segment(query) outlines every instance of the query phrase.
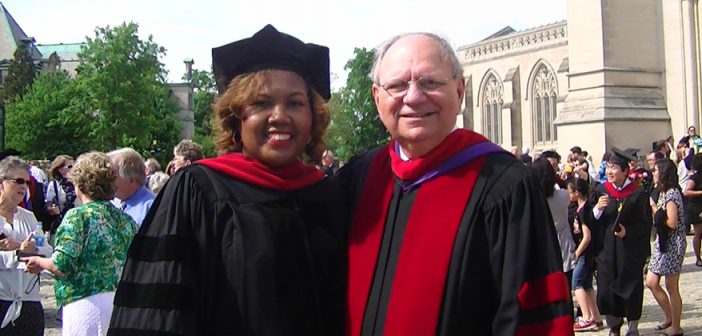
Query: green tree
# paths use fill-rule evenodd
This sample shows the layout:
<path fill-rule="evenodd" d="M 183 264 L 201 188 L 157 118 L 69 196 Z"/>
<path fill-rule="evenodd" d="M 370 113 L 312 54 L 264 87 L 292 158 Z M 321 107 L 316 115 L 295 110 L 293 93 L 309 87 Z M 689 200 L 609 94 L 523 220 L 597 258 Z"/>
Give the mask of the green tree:
<path fill-rule="evenodd" d="M 81 98 L 85 108 L 95 113 L 91 126 L 90 137 L 93 141 L 94 149 L 106 151 L 121 147 L 129 146 L 146 155 L 151 151 L 173 147 L 178 139 L 179 125 L 175 117 L 178 107 L 168 102 L 170 91 L 165 81 L 166 72 L 159 60 L 165 53 L 165 49 L 156 44 L 151 35 L 145 40 L 141 40 L 138 35 L 138 25 L 134 23 L 124 23 L 115 27 L 96 28 L 94 38 L 87 38 L 86 45 L 79 54 L 80 64 L 77 69 L 77 81 L 83 94 Z"/>
<path fill-rule="evenodd" d="M 216 93 L 216 85 L 213 73 L 211 71 L 207 71 L 194 69 L 192 73 L 192 83 L 193 87 L 196 92 L 202 91 L 207 92 Z"/>
<path fill-rule="evenodd" d="M 212 131 L 211 127 L 212 111 L 212 105 L 217 94 L 215 81 L 213 73 L 209 71 L 194 70 L 192 74 L 192 83 L 194 90 L 194 94 L 193 98 L 194 104 L 194 125 L 195 133 L 192 140 L 202 145 L 205 156 L 210 157 L 216 155 L 216 150 L 212 140 Z"/>
<path fill-rule="evenodd" d="M 345 161 L 355 155 L 387 143 L 389 139 L 387 132 L 378 115 L 371 92 L 372 82 L 369 77 L 373 62 L 374 50 L 368 50 L 364 48 L 355 48 L 354 57 L 347 62 L 344 69 L 349 72 L 345 87 L 333 93 L 329 103 L 331 114 L 331 120 L 326 139 L 328 145 L 340 160 Z"/>
<path fill-rule="evenodd" d="M 9 62 L 8 74 L 3 83 L 0 93 L 0 98 L 3 101 L 9 101 L 15 98 L 24 95 L 31 86 L 36 76 L 36 67 L 27 49 L 25 44 L 20 44 L 15 51 L 13 59 Z"/>
<path fill-rule="evenodd" d="M 177 103 L 172 99 L 170 99 L 170 88 L 159 85 L 158 90 L 162 91 L 154 97 L 153 102 L 156 112 L 149 117 L 148 124 L 152 125 L 150 142 L 145 150 L 141 149 L 137 143 L 131 147 L 139 149 L 145 157 L 154 157 L 165 167 L 168 162 L 173 158 L 173 148 L 180 139 L 180 123 L 173 117 L 178 109 Z"/>
<path fill-rule="evenodd" d="M 7 116 L 6 122 L 7 140 L 7 147 L 18 149 L 25 157 L 40 159 L 51 159 L 60 154 L 77 155 L 91 149 L 91 140 L 88 136 L 90 124 L 93 117 L 80 105 L 78 87 L 65 71 L 41 73 L 27 93 L 10 101 L 6 106 Z"/>

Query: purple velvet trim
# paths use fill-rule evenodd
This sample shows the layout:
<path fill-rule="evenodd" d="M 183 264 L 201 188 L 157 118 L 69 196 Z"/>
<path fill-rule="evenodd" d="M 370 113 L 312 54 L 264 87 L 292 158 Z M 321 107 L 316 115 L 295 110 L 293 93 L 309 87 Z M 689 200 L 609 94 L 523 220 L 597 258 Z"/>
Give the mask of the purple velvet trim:
<path fill-rule="evenodd" d="M 453 156 L 438 166 L 413 181 L 401 182 L 401 187 L 404 192 L 412 189 L 423 183 L 443 175 L 472 161 L 487 154 L 503 152 L 508 153 L 499 146 L 488 141 L 478 143 L 466 148 Z M 399 154 L 399 145 L 396 144 L 396 150 Z"/>

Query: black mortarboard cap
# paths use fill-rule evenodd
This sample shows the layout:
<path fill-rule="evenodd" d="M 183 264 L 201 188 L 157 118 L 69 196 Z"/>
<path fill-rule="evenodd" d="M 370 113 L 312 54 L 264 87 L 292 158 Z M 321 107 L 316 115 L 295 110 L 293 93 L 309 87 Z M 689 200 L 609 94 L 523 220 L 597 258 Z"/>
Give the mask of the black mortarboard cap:
<path fill-rule="evenodd" d="M 292 71 L 299 75 L 327 101 L 330 97 L 329 49 L 324 46 L 308 43 L 307 44 L 292 36 L 279 32 L 276 28 L 269 24 L 251 37 L 230 43 L 226 45 L 212 49 L 213 69 L 218 91 L 220 95 L 225 92 L 230 81 L 235 77 L 242 74 L 250 73 L 266 69 L 276 69 Z"/>
<path fill-rule="evenodd" d="M 638 160 L 637 154 L 640 150 L 641 149 L 633 148 L 626 148 L 628 149 L 623 150 L 635 159 L 632 160 Z"/>
<path fill-rule="evenodd" d="M 609 162 L 619 165 L 623 169 L 629 168 L 629 161 L 636 161 L 637 159 L 636 153 L 638 152 L 638 149 L 627 148 L 626 150 L 621 150 L 615 147 L 611 148 L 611 154 Z"/>

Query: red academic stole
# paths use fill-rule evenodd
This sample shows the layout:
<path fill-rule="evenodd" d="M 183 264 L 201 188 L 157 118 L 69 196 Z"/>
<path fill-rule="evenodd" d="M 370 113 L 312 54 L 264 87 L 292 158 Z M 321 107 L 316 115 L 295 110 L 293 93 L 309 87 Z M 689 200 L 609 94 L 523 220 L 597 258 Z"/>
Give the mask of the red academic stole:
<path fill-rule="evenodd" d="M 214 170 L 219 171 L 240 180 L 259 186 L 275 190 L 290 191 L 299 189 L 318 182 L 324 178 L 324 173 L 315 167 L 309 166 L 297 161 L 289 167 L 279 168 L 270 167 L 260 162 L 244 156 L 239 153 L 230 153 L 214 158 L 199 160 L 195 163 L 206 166 Z"/>
<path fill-rule="evenodd" d="M 619 200 L 626 198 L 632 194 L 635 191 L 639 189 L 639 185 L 633 182 L 628 185 L 621 190 L 617 190 L 617 189 L 611 182 L 607 181 L 604 184 L 606 190 L 609 195 Z"/>
<path fill-rule="evenodd" d="M 390 296 L 384 331 L 384 335 L 431 335 L 436 333 L 447 273 L 456 234 L 485 157 L 479 157 L 451 171 L 423 183 L 415 199 L 404 234 Z M 479 134 L 465 130 L 456 130 L 428 155 L 419 159 L 403 162 L 393 150 L 394 142 L 381 149 L 372 162 L 354 217 L 349 239 L 349 286 L 347 294 L 347 335 L 360 336 L 367 301 L 372 283 L 396 175 L 404 181 L 413 180 L 470 146 L 487 140 Z"/>

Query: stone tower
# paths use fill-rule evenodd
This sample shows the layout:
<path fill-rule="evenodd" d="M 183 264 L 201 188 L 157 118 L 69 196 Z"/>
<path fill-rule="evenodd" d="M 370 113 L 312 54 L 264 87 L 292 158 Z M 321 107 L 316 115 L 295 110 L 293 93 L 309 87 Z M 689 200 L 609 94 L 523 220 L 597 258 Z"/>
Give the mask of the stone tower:
<path fill-rule="evenodd" d="M 662 7 L 660 0 L 568 0 L 568 30 L 569 60 L 568 93 L 556 120 L 559 137 L 559 148 L 569 148 L 587 141 L 593 157 L 599 159 L 604 152 L 614 146 L 624 149 L 630 147 L 642 149 L 639 155 L 644 155 L 651 150 L 651 141 L 666 138 L 671 133 L 670 120 L 664 97 L 664 47 L 660 20 Z"/>

